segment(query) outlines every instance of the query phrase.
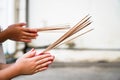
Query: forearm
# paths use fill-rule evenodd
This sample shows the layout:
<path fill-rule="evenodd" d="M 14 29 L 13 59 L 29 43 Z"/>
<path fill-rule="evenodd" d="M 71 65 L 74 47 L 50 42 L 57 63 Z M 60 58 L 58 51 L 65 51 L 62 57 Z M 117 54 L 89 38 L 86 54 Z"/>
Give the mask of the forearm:
<path fill-rule="evenodd" d="M 19 70 L 20 69 L 16 69 L 18 68 L 13 65 L 10 66 L 4 69 L 0 70 L 0 80 L 10 80 L 15 77 L 19 75 L 20 75 Z"/>
<path fill-rule="evenodd" d="M 4 69 L 12 65 L 13 64 L 6 64 L 0 63 L 0 70 L 3 69 Z"/>

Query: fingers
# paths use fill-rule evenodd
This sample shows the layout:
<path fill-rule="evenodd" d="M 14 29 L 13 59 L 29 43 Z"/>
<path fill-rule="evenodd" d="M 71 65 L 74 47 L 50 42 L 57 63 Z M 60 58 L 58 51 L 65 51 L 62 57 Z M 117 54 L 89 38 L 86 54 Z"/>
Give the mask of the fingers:
<path fill-rule="evenodd" d="M 35 69 L 35 73 L 43 71 L 49 68 L 47 67 L 42 67 L 44 68 L 40 68 L 36 70 Z"/>
<path fill-rule="evenodd" d="M 30 51 L 23 55 L 25 56 L 22 57 L 29 58 L 35 56 L 36 52 L 34 48 L 33 47 Z"/>
<path fill-rule="evenodd" d="M 7 39 L 15 40 L 16 41 L 27 42 L 31 42 L 32 39 L 36 39 L 37 35 L 38 37 L 37 30 L 35 29 L 25 28 L 21 26 L 25 26 L 27 24 L 23 23 L 19 23 L 17 24 L 10 25 L 5 31 L 7 35 L 8 33 Z"/>
<path fill-rule="evenodd" d="M 27 32 L 37 33 L 39 31 L 37 29 L 25 28 L 24 27 L 24 31 Z"/>
<path fill-rule="evenodd" d="M 33 33 L 34 32 L 35 33 L 39 31 L 36 29 L 27 28 L 23 28 L 24 31 L 27 32 Z M 9 26 L 19 27 L 26 26 L 26 23 L 19 23 L 15 24 Z"/>
<path fill-rule="evenodd" d="M 29 42 L 33 39 L 37 39 L 35 38 L 39 35 L 37 33 L 33 32 L 23 32 L 23 37 L 22 35 L 21 41 Z"/>
<path fill-rule="evenodd" d="M 33 33 L 23 32 L 23 34 L 20 38 L 20 41 L 25 42 L 31 42 L 32 39 L 37 39 L 35 38 L 39 35 L 37 33 Z"/>
<path fill-rule="evenodd" d="M 54 56 L 46 57 L 44 56 L 44 58 L 40 60 L 37 61 L 36 64 L 38 65 L 36 67 L 37 70 L 41 69 L 41 68 L 48 67 L 53 62 L 54 59 Z M 40 55 L 41 57 L 42 55 Z M 45 55 L 45 54 L 44 54 Z"/>
<path fill-rule="evenodd" d="M 31 40 L 29 39 L 21 39 L 18 41 L 25 42 L 31 42 Z"/>
<path fill-rule="evenodd" d="M 47 66 L 49 65 L 53 62 L 51 61 L 49 61 L 42 64 L 37 66 L 36 69 L 38 70 L 45 67 L 49 67 Z"/>
<path fill-rule="evenodd" d="M 21 27 L 26 25 L 26 23 L 19 23 L 14 25 L 19 26 Z"/>
<path fill-rule="evenodd" d="M 47 69 L 49 65 L 54 61 L 50 60 L 54 58 L 45 59 L 47 58 L 40 60 L 37 64 L 35 72 L 36 73 Z"/>
<path fill-rule="evenodd" d="M 52 56 L 49 54 L 45 54 L 43 55 L 39 55 L 34 57 L 33 59 L 36 61 L 43 60 L 41 59 L 47 58 Z"/>
<path fill-rule="evenodd" d="M 35 56 L 40 55 L 49 54 L 51 53 L 40 53 Z"/>
<path fill-rule="evenodd" d="M 23 32 L 24 35 L 23 38 L 30 38 L 28 37 L 34 38 L 38 36 L 38 35 L 39 34 L 35 33 L 30 32 L 32 33 L 28 32 Z"/>
<path fill-rule="evenodd" d="M 47 57 L 36 62 L 37 66 L 38 65 L 51 61 L 49 62 L 53 61 L 54 57 L 52 56 L 48 57 Z"/>
<path fill-rule="evenodd" d="M 49 65 L 53 62 L 54 58 L 54 56 L 53 56 L 49 53 L 39 54 L 41 55 L 35 55 L 36 53 L 35 49 L 31 49 L 30 51 L 25 54 L 25 57 L 29 59 L 29 63 L 30 61 L 33 66 L 32 69 L 33 70 L 29 73 L 33 73 L 31 74 L 43 71 L 47 69 L 48 69 Z M 34 55 L 33 56 L 33 54 L 34 54 Z"/>
<path fill-rule="evenodd" d="M 12 26 L 21 27 L 26 25 L 26 23 L 19 23 L 11 25 Z"/>

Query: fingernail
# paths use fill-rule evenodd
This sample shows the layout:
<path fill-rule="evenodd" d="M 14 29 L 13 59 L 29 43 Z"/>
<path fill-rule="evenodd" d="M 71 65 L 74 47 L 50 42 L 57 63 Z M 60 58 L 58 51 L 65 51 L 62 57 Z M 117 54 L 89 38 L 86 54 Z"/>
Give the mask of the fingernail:
<path fill-rule="evenodd" d="M 36 49 L 33 48 L 29 51 L 34 51 Z"/>

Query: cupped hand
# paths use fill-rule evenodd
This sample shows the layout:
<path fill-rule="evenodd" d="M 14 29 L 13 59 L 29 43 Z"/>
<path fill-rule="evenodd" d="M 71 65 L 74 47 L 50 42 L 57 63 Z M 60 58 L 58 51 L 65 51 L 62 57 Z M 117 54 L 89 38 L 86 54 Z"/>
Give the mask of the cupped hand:
<path fill-rule="evenodd" d="M 44 54 L 35 56 L 36 52 L 33 48 L 32 50 L 23 55 L 22 57 L 17 60 L 15 64 L 14 64 L 20 73 L 21 74 L 33 74 L 47 69 L 49 65 L 53 62 L 54 58 L 55 57 L 49 54 Z"/>

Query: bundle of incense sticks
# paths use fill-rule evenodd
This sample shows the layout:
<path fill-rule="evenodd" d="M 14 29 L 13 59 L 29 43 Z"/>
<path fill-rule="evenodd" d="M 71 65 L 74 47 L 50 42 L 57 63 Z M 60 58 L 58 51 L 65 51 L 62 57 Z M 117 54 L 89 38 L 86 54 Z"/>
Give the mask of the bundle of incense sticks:
<path fill-rule="evenodd" d="M 73 27 L 64 34 L 57 40 L 52 44 L 45 49 L 42 53 L 44 53 L 54 48 L 64 41 L 65 40 L 74 34 L 78 32 L 86 27 L 91 24 L 90 18 L 92 17 L 88 15 L 86 16 L 79 22 Z M 78 35 L 80 36 L 92 30 L 89 30 L 84 33 L 80 35 Z M 73 37 L 73 39 L 74 39 L 74 38 Z M 77 36 L 77 37 L 78 37 L 78 36 Z"/>

